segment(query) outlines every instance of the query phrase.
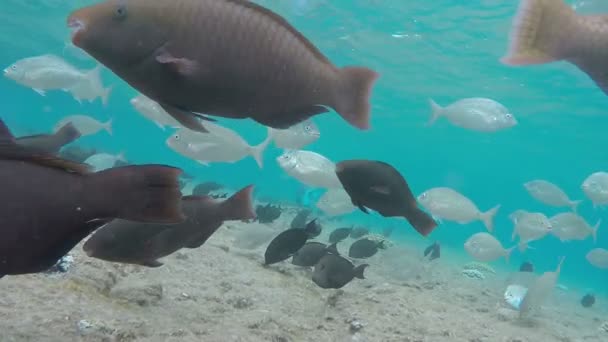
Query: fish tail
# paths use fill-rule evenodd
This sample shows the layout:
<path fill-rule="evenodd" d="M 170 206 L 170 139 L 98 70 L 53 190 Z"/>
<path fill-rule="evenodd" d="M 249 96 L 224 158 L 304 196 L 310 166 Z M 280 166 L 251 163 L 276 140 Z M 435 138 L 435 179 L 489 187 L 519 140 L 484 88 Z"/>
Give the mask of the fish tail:
<path fill-rule="evenodd" d="M 484 224 L 484 225 L 489 232 L 493 232 L 494 228 L 494 224 L 493 222 L 494 218 L 501 206 L 502 205 L 498 205 L 484 213 L 480 213 L 480 219 Z"/>
<path fill-rule="evenodd" d="M 113 123 L 113 119 L 109 119 L 106 123 L 103 124 L 103 129 L 105 129 L 108 133 L 110 135 L 114 134 L 113 133 L 112 125 Z"/>
<path fill-rule="evenodd" d="M 594 243 L 598 242 L 597 241 L 597 231 L 599 227 L 601 224 L 602 220 L 600 218 L 593 227 L 591 232 Z"/>
<path fill-rule="evenodd" d="M 253 219 L 257 216 L 254 212 L 252 200 L 253 185 L 249 185 L 239 191 L 223 202 L 221 204 L 222 211 L 225 213 L 227 220 L 240 220 Z"/>
<path fill-rule="evenodd" d="M 103 106 L 107 106 L 109 98 L 110 95 L 113 89 L 113 86 L 109 86 L 109 87 L 103 89 L 101 93 L 101 98 L 102 104 Z"/>
<path fill-rule="evenodd" d="M 426 236 L 432 232 L 436 228 L 437 224 L 430 215 L 420 209 L 416 209 L 416 210 L 410 213 L 406 218 L 408 221 L 414 228 L 417 232 L 424 236 Z"/>
<path fill-rule="evenodd" d="M 431 110 L 431 115 L 429 120 L 426 126 L 430 126 L 434 124 L 437 119 L 441 116 L 443 108 L 432 99 L 428 100 Z"/>
<path fill-rule="evenodd" d="M 82 206 L 86 209 L 95 210 L 95 217 L 119 218 L 123 219 L 143 222 L 166 223 L 180 223 L 185 218 L 181 209 L 181 193 L 179 183 L 179 177 L 183 170 L 177 168 L 161 165 L 142 165 L 140 166 L 129 166 L 113 168 L 86 176 L 85 187 L 87 203 Z"/>
<path fill-rule="evenodd" d="M 337 90 L 334 100 L 335 108 L 336 112 L 351 125 L 362 130 L 367 130 L 370 126 L 370 100 L 372 89 L 376 80 L 380 75 L 371 69 L 360 67 L 345 67 L 339 70 Z"/>
<path fill-rule="evenodd" d="M 357 266 L 353 269 L 354 275 L 357 278 L 361 279 L 365 279 L 364 274 L 364 270 L 370 265 L 366 264 L 362 264 L 358 266 Z"/>
<path fill-rule="evenodd" d="M 68 123 L 62 126 L 55 134 L 55 135 L 60 136 L 63 142 L 62 146 L 72 142 L 80 137 L 81 135 L 80 131 L 78 131 L 75 127 L 72 122 L 68 122 Z"/>
<path fill-rule="evenodd" d="M 577 209 L 578 205 L 583 201 L 581 200 L 574 200 L 569 203 L 572 211 L 575 213 L 577 213 Z"/>
<path fill-rule="evenodd" d="M 575 36 L 569 34 L 565 34 L 564 30 L 573 29 L 576 17 L 574 10 L 561 0 L 521 0 L 518 11 L 513 22 L 510 37 L 510 44 L 507 54 L 500 59 L 502 63 L 508 65 L 519 65 L 542 64 L 562 59 L 561 52 L 566 49 L 565 45 Z"/>
<path fill-rule="evenodd" d="M 263 142 L 256 146 L 251 147 L 251 154 L 255 160 L 259 168 L 262 169 L 263 167 L 263 153 L 268 146 L 272 140 L 273 136 L 272 135 L 272 130 L 269 126 L 268 129 L 268 133 L 266 138 Z"/>

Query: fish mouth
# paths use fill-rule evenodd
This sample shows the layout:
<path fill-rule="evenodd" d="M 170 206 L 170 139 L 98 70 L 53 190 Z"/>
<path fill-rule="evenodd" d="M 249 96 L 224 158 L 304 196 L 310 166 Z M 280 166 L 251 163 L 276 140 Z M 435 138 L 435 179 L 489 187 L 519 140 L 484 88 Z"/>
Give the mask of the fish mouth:
<path fill-rule="evenodd" d="M 70 16 L 68 19 L 68 24 L 67 24 L 70 29 L 71 33 L 71 37 L 72 43 L 76 46 L 80 47 L 79 43 L 80 44 L 82 40 L 82 35 L 86 28 L 85 22 L 82 20 L 74 16 Z"/>

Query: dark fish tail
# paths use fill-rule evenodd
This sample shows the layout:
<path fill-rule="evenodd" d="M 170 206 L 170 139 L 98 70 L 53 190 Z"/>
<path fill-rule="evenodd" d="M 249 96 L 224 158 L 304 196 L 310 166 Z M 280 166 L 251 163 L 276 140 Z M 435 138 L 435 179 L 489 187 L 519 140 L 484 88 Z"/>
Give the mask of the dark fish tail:
<path fill-rule="evenodd" d="M 250 186 L 245 187 L 223 202 L 221 204 L 222 212 L 225 213 L 226 220 L 241 220 L 252 219 L 257 218 L 253 208 L 252 197 L 253 185 L 248 185 Z"/>
<path fill-rule="evenodd" d="M 337 91 L 335 93 L 334 103 L 336 112 L 352 125 L 363 130 L 369 129 L 370 113 L 370 99 L 373 86 L 379 74 L 372 70 L 367 68 L 357 67 L 345 67 L 338 71 Z"/>
<path fill-rule="evenodd" d="M 354 275 L 357 278 L 362 279 L 366 279 L 364 276 L 364 270 L 370 265 L 368 264 L 362 264 L 358 266 L 357 266 L 353 269 Z"/>
<path fill-rule="evenodd" d="M 425 212 L 417 208 L 416 209 L 408 213 L 405 217 L 408 221 L 414 228 L 418 232 L 422 235 L 426 236 L 432 232 L 437 225 L 433 218 Z"/>
<path fill-rule="evenodd" d="M 88 176 L 85 191 L 87 200 L 96 213 L 105 214 L 100 217 L 110 217 L 143 222 L 168 223 L 181 223 L 185 218 L 181 208 L 181 194 L 178 178 L 182 171 L 177 168 L 161 165 L 142 165 L 140 166 L 127 166 L 105 170 Z"/>

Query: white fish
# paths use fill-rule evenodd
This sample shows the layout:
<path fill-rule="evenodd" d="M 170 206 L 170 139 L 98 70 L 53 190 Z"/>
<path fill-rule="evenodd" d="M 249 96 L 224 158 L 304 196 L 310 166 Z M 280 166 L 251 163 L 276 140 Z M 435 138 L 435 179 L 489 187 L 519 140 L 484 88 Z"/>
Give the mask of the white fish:
<path fill-rule="evenodd" d="M 428 125 L 432 125 L 439 117 L 446 117 L 452 124 L 466 129 L 483 132 L 492 132 L 513 127 L 518 123 L 514 116 L 501 104 L 493 100 L 485 98 L 466 98 L 453 103 L 446 107 L 442 107 L 432 100 L 429 100 L 431 108 L 431 117 Z"/>
<path fill-rule="evenodd" d="M 513 222 L 514 226 L 519 220 L 524 215 L 529 213 L 529 212 L 519 209 L 521 210 L 517 210 L 509 215 L 509 219 Z"/>
<path fill-rule="evenodd" d="M 450 188 L 444 187 L 436 187 L 428 190 L 419 195 L 417 199 L 424 208 L 437 218 L 457 222 L 461 224 L 466 224 L 476 220 L 479 220 L 483 222 L 488 231 L 492 232 L 494 227 L 493 220 L 500 207 L 500 204 L 485 212 L 481 212 L 473 202 L 465 196 Z"/>
<path fill-rule="evenodd" d="M 352 200 L 346 191 L 342 189 L 329 189 L 321 196 L 316 204 L 317 208 L 321 210 L 327 215 L 331 216 L 335 216 L 347 214 L 355 210 L 357 208 L 352 204 Z"/>
<path fill-rule="evenodd" d="M 84 161 L 85 164 L 91 165 L 93 169 L 92 171 L 96 172 L 108 169 L 114 167 L 115 163 L 118 161 L 126 162 L 126 160 L 123 153 L 117 154 L 119 155 L 114 155 L 106 153 L 98 153 L 91 156 Z"/>
<path fill-rule="evenodd" d="M 112 135 L 112 119 L 111 119 L 104 123 L 102 123 L 91 117 L 86 115 L 73 115 L 64 118 L 57 123 L 54 128 L 54 132 L 56 132 L 67 123 L 71 122 L 74 126 L 81 134 L 83 136 L 92 135 L 98 133 L 101 129 L 106 130 L 108 134 Z"/>
<path fill-rule="evenodd" d="M 140 94 L 130 100 L 131 105 L 143 116 L 152 121 L 160 128 L 164 130 L 166 126 L 170 127 L 177 128 L 181 127 L 181 124 L 170 115 L 156 102 L 150 99 L 144 95 Z"/>
<path fill-rule="evenodd" d="M 239 134 L 232 130 L 210 122 L 205 122 L 204 126 L 208 131 L 208 133 L 202 133 L 183 128 L 180 129 L 166 140 L 167 145 L 176 152 L 186 157 L 193 159 L 202 163 L 219 162 L 233 163 L 241 160 L 249 155 L 253 157 L 260 168 L 263 168 L 263 153 L 271 141 L 270 130 L 266 139 L 260 144 L 256 146 L 250 146 Z"/>
<path fill-rule="evenodd" d="M 500 242 L 491 234 L 484 232 L 474 234 L 468 238 L 464 245 L 466 252 L 475 259 L 482 262 L 489 262 L 497 259 L 503 257 L 509 262 L 509 258 L 512 251 L 515 247 L 505 249 Z"/>
<path fill-rule="evenodd" d="M 575 213 L 577 207 L 581 201 L 579 200 L 571 200 L 563 190 L 556 185 L 545 180 L 534 180 L 524 183 L 524 186 L 527 191 L 533 198 L 546 205 L 556 207 L 570 207 Z"/>
<path fill-rule="evenodd" d="M 590 236 L 592 236 L 594 243 L 597 239 L 597 229 L 601 223 L 601 219 L 597 221 L 593 228 L 585 221 L 585 219 L 574 213 L 568 212 L 557 214 L 550 218 L 550 222 L 552 227 L 551 233 L 562 241 L 579 240 L 584 240 Z"/>
<path fill-rule="evenodd" d="M 272 136 L 276 147 L 284 149 L 294 150 L 298 150 L 318 140 L 320 136 L 319 130 L 315 123 L 310 119 L 299 123 L 292 126 L 287 129 L 272 129 Z"/>
<path fill-rule="evenodd" d="M 512 235 L 512 240 L 514 240 L 516 236 L 519 236 L 519 248 L 522 252 L 526 250 L 529 242 L 541 239 L 551 231 L 552 227 L 548 218 L 543 213 L 525 213 L 519 217 L 514 227 Z"/>
<path fill-rule="evenodd" d="M 311 187 L 333 189 L 341 189 L 343 188 L 335 172 L 335 163 L 323 156 L 314 152 L 302 150 L 289 150 L 277 157 L 277 161 L 280 167 L 290 176 Z"/>
<path fill-rule="evenodd" d="M 100 75 L 94 69 L 87 72 L 83 72 L 57 56 L 48 54 L 46 55 L 24 58 L 4 69 L 4 76 L 15 81 L 17 83 L 31 88 L 44 97 L 46 90 L 65 90 L 71 87 L 85 79 L 91 79 Z"/>
<path fill-rule="evenodd" d="M 100 75 L 102 67 L 103 66 L 99 65 L 90 72 L 90 77 L 83 78 L 74 85 L 66 89 L 66 91 L 70 92 L 74 98 L 80 103 L 83 101 L 93 102 L 95 99 L 100 98 L 103 105 L 106 106 L 108 102 L 109 96 L 112 90 L 112 87 L 104 88 Z"/>
<path fill-rule="evenodd" d="M 595 172 L 586 178 L 583 182 L 581 187 L 586 196 L 592 201 L 594 207 L 606 205 L 608 204 L 608 172 Z"/>
<path fill-rule="evenodd" d="M 505 292 L 504 297 L 505 302 L 510 305 L 513 309 L 518 310 L 520 309 L 520 306 L 529 288 L 520 285 L 512 284 L 507 287 Z"/>
<path fill-rule="evenodd" d="M 559 262 L 556 271 L 552 272 L 544 272 L 530 287 L 521 303 L 519 308 L 520 318 L 531 312 L 533 310 L 540 308 L 552 292 L 556 285 L 561 271 L 561 267 L 566 257 L 562 257 Z"/>
<path fill-rule="evenodd" d="M 586 254 L 586 258 L 590 264 L 598 268 L 603 269 L 608 269 L 608 250 L 601 248 L 595 248 Z"/>

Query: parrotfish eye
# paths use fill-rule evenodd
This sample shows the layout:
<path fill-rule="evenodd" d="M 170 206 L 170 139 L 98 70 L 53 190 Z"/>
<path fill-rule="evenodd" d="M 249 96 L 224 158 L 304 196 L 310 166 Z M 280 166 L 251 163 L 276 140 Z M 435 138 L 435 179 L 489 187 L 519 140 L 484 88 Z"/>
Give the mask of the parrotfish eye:
<path fill-rule="evenodd" d="M 123 2 L 125 1 L 120 1 L 117 5 L 117 6 L 114 13 L 114 18 L 118 20 L 120 20 L 124 19 L 127 15 L 127 7 L 126 3 Z"/>

